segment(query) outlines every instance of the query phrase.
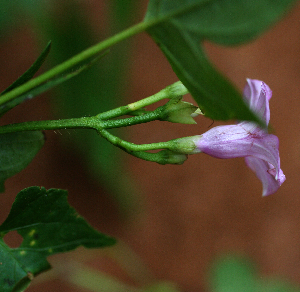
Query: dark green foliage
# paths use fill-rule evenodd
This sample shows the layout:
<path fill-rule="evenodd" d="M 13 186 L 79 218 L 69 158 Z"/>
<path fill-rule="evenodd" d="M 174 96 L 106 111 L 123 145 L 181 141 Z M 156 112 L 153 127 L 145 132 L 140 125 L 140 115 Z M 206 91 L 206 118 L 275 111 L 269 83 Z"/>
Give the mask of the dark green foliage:
<path fill-rule="evenodd" d="M 252 263 L 247 259 L 243 257 L 234 255 L 227 255 L 217 260 L 214 264 L 212 271 L 210 280 L 211 284 L 210 291 L 213 292 L 283 292 L 300 292 L 299 288 L 285 281 L 277 279 L 264 277 L 265 278 L 260 277 L 256 271 Z"/>
<path fill-rule="evenodd" d="M 17 284 L 22 286 L 27 284 L 37 274 L 50 268 L 47 257 L 52 254 L 69 251 L 76 248 L 81 245 L 88 248 L 98 248 L 112 245 L 115 243 L 115 239 L 100 233 L 92 228 L 83 218 L 79 216 L 73 208 L 68 205 L 67 198 L 67 192 L 63 190 L 55 189 L 46 190 L 45 188 L 35 187 L 31 187 L 21 191 L 17 196 L 9 215 L 0 228 L 0 232 L 1 238 L 10 231 L 16 230 L 23 237 L 23 241 L 18 248 L 9 248 L 0 238 L 0 286 L 3 292 L 15 291 L 13 289 Z"/>
<path fill-rule="evenodd" d="M 2 92 L 1 93 L 0 95 L 2 95 L 23 84 L 30 80 L 34 75 L 40 68 L 46 59 L 50 51 L 51 47 L 51 40 L 47 45 L 43 52 L 41 54 L 29 69 L 7 88 Z"/>
<path fill-rule="evenodd" d="M 246 42 L 251 41 L 282 16 L 289 6 L 295 2 L 294 0 L 255 0 L 251 1 L 245 0 L 174 0 L 150 0 L 146 16 L 144 21 L 154 24 L 147 30 L 158 44 L 168 59 L 178 77 L 189 90 L 202 110 L 207 116 L 217 120 L 223 120 L 234 119 L 259 121 L 256 117 L 247 107 L 242 100 L 240 95 L 236 90 L 210 63 L 206 57 L 201 46 L 202 40 L 209 40 L 224 45 L 235 45 Z"/>
<path fill-rule="evenodd" d="M 0 192 L 4 192 L 4 183 L 6 179 L 14 175 L 24 169 L 32 160 L 38 152 L 42 147 L 44 143 L 44 137 L 43 133 L 38 131 L 32 132 L 20 132 L 4 134 L 0 134 Z"/>
<path fill-rule="evenodd" d="M 51 42 L 49 42 L 45 49 L 29 69 L 14 82 L 0 94 L 0 96 L 12 90 L 32 79 L 34 75 L 40 68 L 46 59 L 50 51 L 51 47 Z M 25 95 L 19 96 L 18 97 L 3 104 L 1 104 L 0 109 L 0 116 L 17 105 L 30 98 L 34 97 L 34 95 L 30 92 Z M 0 97 L 0 101 L 1 101 L 1 97 Z"/>

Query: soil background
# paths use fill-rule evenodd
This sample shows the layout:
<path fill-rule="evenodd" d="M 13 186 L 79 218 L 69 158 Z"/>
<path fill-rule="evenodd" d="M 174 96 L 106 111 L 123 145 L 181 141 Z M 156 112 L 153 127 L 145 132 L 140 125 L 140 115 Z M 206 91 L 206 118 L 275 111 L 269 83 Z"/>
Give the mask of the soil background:
<path fill-rule="evenodd" d="M 246 77 L 266 81 L 274 93 L 270 103 L 272 128 L 280 141 L 281 166 L 287 179 L 276 194 L 262 198 L 261 183 L 246 166 L 243 159 L 220 160 L 201 154 L 192 156 L 181 166 L 163 166 L 126 156 L 126 169 L 137 182 L 139 190 L 138 198 L 141 208 L 139 212 L 126 219 L 119 214 L 118 208 L 105 190 L 89 177 L 80 160 L 73 152 L 61 144 L 59 134 L 48 131 L 46 144 L 28 168 L 6 182 L 6 193 L 1 196 L 1 209 L 0 220 L 4 220 L 16 195 L 21 189 L 33 185 L 41 185 L 47 188 L 61 188 L 69 190 L 69 203 L 96 228 L 120 239 L 127 244 L 149 269 L 149 274 L 140 277 L 140 282 L 152 279 L 174 281 L 182 291 L 189 292 L 209 291 L 207 284 L 208 269 L 215 258 L 225 253 L 234 252 L 248 256 L 259 266 L 261 275 L 278 275 L 300 284 L 300 182 L 299 178 L 300 164 L 300 117 L 300 8 L 298 4 L 285 18 L 252 43 L 233 48 L 220 47 L 209 43 L 204 44 L 212 62 L 242 91 Z M 148 35 L 143 34 L 134 38 L 134 56 L 130 73 L 132 77 L 128 103 L 152 94 L 177 80 L 168 62 Z M 3 89 L 29 66 L 35 43 L 30 30 L 25 28 L 13 35 L 0 49 L 0 84 Z M 197 117 L 197 125 L 185 125 L 152 123 L 125 130 L 129 140 L 138 143 L 157 142 L 183 136 L 200 134 L 221 123 L 202 117 Z M 116 262 L 109 259 L 108 253 L 80 249 L 74 252 L 49 258 L 55 269 L 59 270 L 60 263 L 86 257 L 89 265 L 129 283 L 137 283 Z M 2 123 L 16 121 L 51 118 L 51 93 L 20 106 L 5 116 Z M 45 273 L 27 291 L 86 291 L 67 283 L 61 275 L 48 280 Z M 97 25 L 96 10 L 101 11 L 101 5 L 91 0 L 88 5 L 92 22 Z M 12 236 L 11 245 L 19 239 Z M 15 55 L 13 64 L 8 60 Z"/>

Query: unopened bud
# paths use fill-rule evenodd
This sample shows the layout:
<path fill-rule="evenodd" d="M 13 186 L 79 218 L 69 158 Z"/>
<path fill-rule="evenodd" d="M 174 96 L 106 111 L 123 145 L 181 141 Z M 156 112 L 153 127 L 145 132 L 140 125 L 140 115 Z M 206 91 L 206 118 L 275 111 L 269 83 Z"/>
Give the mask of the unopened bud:
<path fill-rule="evenodd" d="M 166 91 L 168 91 L 169 98 L 177 97 L 178 96 L 182 96 L 189 93 L 189 92 L 185 86 L 183 85 L 181 81 L 178 81 L 173 84 L 165 88 Z"/>
<path fill-rule="evenodd" d="M 160 158 L 157 162 L 160 164 L 177 164 L 179 165 L 184 163 L 187 159 L 188 158 L 187 155 L 180 153 L 174 152 L 170 150 L 163 150 L 156 153 L 156 154 L 160 156 Z"/>
<path fill-rule="evenodd" d="M 178 96 L 171 99 L 167 104 L 162 107 L 163 109 L 161 113 L 161 120 L 167 121 L 175 123 L 190 124 L 196 124 L 196 123 L 193 118 L 193 117 L 198 115 L 198 111 L 197 113 L 198 108 L 192 104 L 191 103 L 182 101 L 182 97 Z"/>
<path fill-rule="evenodd" d="M 192 136 L 180 138 L 172 140 L 171 139 L 173 145 L 168 149 L 172 150 L 172 151 L 184 154 L 194 154 L 199 153 L 201 152 L 197 146 L 197 142 L 201 139 L 201 135 L 195 135 L 197 136 Z"/>

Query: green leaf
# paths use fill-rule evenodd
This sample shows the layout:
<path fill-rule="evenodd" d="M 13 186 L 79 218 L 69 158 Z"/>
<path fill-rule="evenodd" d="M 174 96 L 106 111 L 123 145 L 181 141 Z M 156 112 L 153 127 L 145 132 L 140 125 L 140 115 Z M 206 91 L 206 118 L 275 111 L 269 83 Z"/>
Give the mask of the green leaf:
<path fill-rule="evenodd" d="M 24 169 L 32 160 L 44 144 L 44 136 L 42 132 L 38 131 L 34 131 L 32 132 L 21 132 L 4 134 L 0 135 L 0 192 L 4 192 L 4 181 L 8 178 L 14 175 Z"/>
<path fill-rule="evenodd" d="M 51 47 L 51 40 L 47 45 L 43 52 L 41 54 L 29 69 L 13 83 L 0 94 L 0 96 L 20 86 L 28 81 L 33 78 L 34 74 L 38 71 L 44 62 L 48 55 L 50 51 Z M 34 95 L 29 93 L 26 94 L 18 97 L 17 97 L 5 103 L 0 106 L 0 116 L 1 116 L 12 108 L 30 98 L 34 97 Z"/>
<path fill-rule="evenodd" d="M 212 292 L 238 292 L 242 291 L 247 292 L 257 292 L 256 287 L 255 270 L 250 262 L 241 257 L 229 255 L 222 258 L 218 260 L 215 264 L 212 274 Z"/>
<path fill-rule="evenodd" d="M 155 36 L 164 39 L 164 44 L 160 44 L 160 48 L 165 54 L 171 64 L 174 71 L 182 82 L 188 89 L 204 114 L 209 117 L 216 120 L 226 120 L 230 119 L 245 120 L 253 120 L 261 123 L 244 102 L 240 93 L 214 68 L 205 55 L 202 49 L 198 43 L 187 35 L 183 35 L 175 28 L 166 26 L 164 29 L 156 27 L 150 31 L 155 31 Z"/>
<path fill-rule="evenodd" d="M 18 195 L 7 218 L 0 227 L 0 233 L 2 237 L 10 231 L 15 230 L 23 237 L 23 241 L 18 248 L 9 248 L 4 242 L 2 238 L 0 241 L 0 285 L 3 292 L 18 291 L 16 287 L 27 285 L 34 276 L 50 268 L 47 257 L 57 253 L 69 251 L 76 248 L 81 245 L 88 248 L 95 248 L 109 246 L 115 244 L 115 239 L 105 235 L 95 230 L 81 217 L 76 212 L 67 202 L 67 191 L 56 189 L 47 189 L 34 186 L 21 191 Z"/>
<path fill-rule="evenodd" d="M 233 119 L 258 121 L 257 117 L 252 113 L 243 102 L 239 93 L 210 63 L 206 57 L 200 45 L 201 41 L 207 40 L 226 45 L 236 45 L 253 39 L 262 32 L 279 18 L 295 0 L 256 0 L 252 1 L 242 0 L 184 0 L 150 0 L 146 16 L 144 21 L 149 24 L 148 32 L 158 44 L 168 59 L 179 78 L 191 93 L 200 107 L 206 115 L 214 119 L 224 120 Z"/>
<path fill-rule="evenodd" d="M 1 93 L 0 95 L 2 95 L 25 83 L 31 79 L 34 75 L 40 68 L 44 62 L 48 55 L 50 51 L 51 47 L 51 41 L 49 41 L 49 42 L 44 50 L 41 54 L 29 69 L 12 84 L 2 92 Z"/>
<path fill-rule="evenodd" d="M 211 272 L 210 283 L 211 281 L 211 292 L 241 292 L 239 291 L 247 292 L 300 292 L 299 287 L 281 279 L 281 280 L 268 277 L 262 278 L 255 270 L 253 265 L 250 261 L 243 257 L 235 255 L 226 255 L 216 261 Z"/>
<path fill-rule="evenodd" d="M 233 45 L 243 43 L 251 40 L 261 33 L 278 20 L 296 0 L 251 0 L 253 1 L 242 0 L 150 0 L 146 16 L 144 21 L 155 21 L 160 25 L 163 23 L 173 27 L 177 27 L 180 30 L 194 35 L 200 40 L 206 39 L 224 45 Z"/>
<path fill-rule="evenodd" d="M 69 73 L 67 73 L 61 76 L 56 77 L 52 79 L 47 82 L 40 85 L 27 92 L 0 106 L 0 116 L 2 115 L 11 109 L 24 101 L 32 98 L 68 80 L 74 77 L 80 73 L 94 64 L 99 58 L 105 56 L 108 51 L 107 52 L 98 56 L 90 61 L 87 62 L 82 64 L 78 69 L 75 69 Z"/>

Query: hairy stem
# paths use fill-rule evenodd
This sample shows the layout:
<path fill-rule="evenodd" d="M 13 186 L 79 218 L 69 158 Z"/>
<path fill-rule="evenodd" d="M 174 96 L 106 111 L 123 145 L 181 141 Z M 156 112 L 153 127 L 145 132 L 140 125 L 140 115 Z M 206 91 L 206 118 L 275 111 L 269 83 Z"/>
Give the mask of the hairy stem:
<path fill-rule="evenodd" d="M 138 110 L 144 107 L 148 106 L 157 102 L 164 99 L 169 99 L 187 94 L 189 93 L 185 86 L 183 85 L 181 81 L 178 81 L 173 84 L 168 86 L 157 93 L 153 95 L 125 106 L 121 106 L 121 107 L 102 113 L 98 114 L 97 117 L 103 120 L 115 118 L 120 116 L 129 114 L 134 111 Z"/>
<path fill-rule="evenodd" d="M 173 141 L 163 142 L 148 144 L 143 144 L 139 145 L 125 141 L 111 134 L 107 130 L 103 129 L 104 130 L 99 131 L 99 134 L 106 139 L 111 143 L 129 154 L 144 160 L 158 163 L 163 165 L 168 164 L 182 164 L 187 159 L 187 155 L 176 153 L 168 149 L 175 145 Z M 157 150 L 160 149 L 164 149 L 158 152 L 154 153 L 145 152 L 148 150 Z"/>
<path fill-rule="evenodd" d="M 126 151 L 127 152 L 132 151 L 136 152 L 140 151 L 144 151 L 162 149 L 167 149 L 171 146 L 169 142 L 163 142 L 147 144 L 142 144 L 140 145 L 125 141 L 115 136 L 104 129 L 101 130 L 97 132 L 99 133 L 99 134 L 111 143 L 116 146 Z"/>
<path fill-rule="evenodd" d="M 67 119 L 57 120 L 35 121 L 31 121 L 27 122 L 12 124 L 5 125 L 0 127 L 0 134 L 15 132 L 28 131 L 45 130 L 68 129 L 85 128 L 89 128 L 93 129 L 95 124 L 91 123 L 90 117 L 83 117 L 81 118 Z M 100 124 L 99 127 L 101 128 Z"/>
<path fill-rule="evenodd" d="M 160 107 L 154 111 L 138 116 L 123 119 L 103 121 L 96 116 L 91 117 L 87 117 L 68 119 L 55 120 L 37 121 L 32 121 L 20 123 L 12 124 L 5 125 L 0 127 L 0 134 L 2 134 L 14 132 L 44 130 L 72 129 L 82 128 L 89 129 L 94 129 L 100 131 L 103 129 L 109 129 L 114 128 L 125 127 L 148 122 L 159 119 L 161 114 Z"/>

